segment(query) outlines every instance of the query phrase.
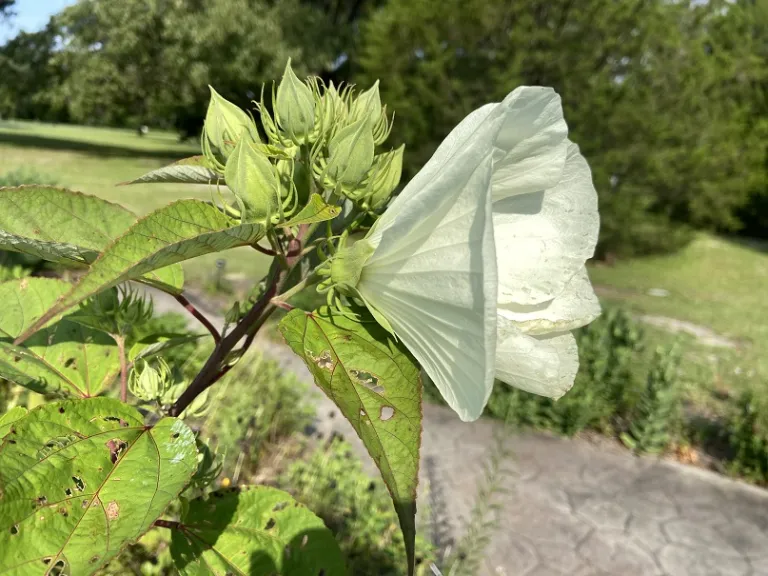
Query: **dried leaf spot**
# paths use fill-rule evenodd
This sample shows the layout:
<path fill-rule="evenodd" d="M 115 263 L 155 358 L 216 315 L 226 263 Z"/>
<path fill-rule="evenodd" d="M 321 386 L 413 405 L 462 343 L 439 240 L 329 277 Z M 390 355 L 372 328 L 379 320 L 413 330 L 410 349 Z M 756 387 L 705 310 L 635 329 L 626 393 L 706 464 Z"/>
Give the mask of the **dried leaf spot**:
<path fill-rule="evenodd" d="M 71 497 L 73 494 L 72 490 L 70 488 L 66 488 L 64 492 L 67 497 Z"/>
<path fill-rule="evenodd" d="M 48 503 L 46 496 L 42 495 L 44 496 L 40 496 L 36 499 L 36 503 L 38 507 L 42 507 L 47 505 Z"/>
<path fill-rule="evenodd" d="M 14 356 L 13 361 L 17 363 L 18 362 L 20 362 L 22 358 L 19 356 Z"/>
<path fill-rule="evenodd" d="M 323 351 L 321 355 L 315 356 L 310 350 L 306 350 L 307 356 L 320 368 L 324 370 L 333 371 L 335 364 L 332 358 L 330 351 L 328 350 Z"/>
<path fill-rule="evenodd" d="M 68 512 L 66 508 L 64 507 L 60 507 L 58 511 L 64 518 L 68 517 Z"/>
<path fill-rule="evenodd" d="M 378 394 L 383 394 L 385 391 L 384 387 L 379 384 L 379 378 L 374 374 L 367 371 L 352 369 L 348 371 L 352 379 L 359 384 Z"/>
<path fill-rule="evenodd" d="M 119 505 L 117 501 L 112 501 L 107 504 L 106 510 L 106 515 L 109 520 L 116 520 L 119 516 Z"/>
<path fill-rule="evenodd" d="M 42 560 L 43 564 L 47 565 L 50 564 L 53 558 L 51 557 L 44 557 Z"/>
<path fill-rule="evenodd" d="M 58 410 L 59 413 L 61 414 L 65 413 L 65 409 L 62 407 L 61 406 Z"/>
<path fill-rule="evenodd" d="M 68 358 L 64 363 L 64 367 L 67 368 L 77 369 L 76 359 L 74 358 Z"/>
<path fill-rule="evenodd" d="M 122 454 L 128 447 L 127 443 L 117 438 L 115 438 L 110 440 L 105 444 L 109 451 L 110 455 L 110 460 L 114 465 L 118 460 Z"/>
<path fill-rule="evenodd" d="M 289 503 L 287 502 L 279 502 L 272 508 L 273 512 L 277 512 L 282 510 L 288 507 Z"/>
<path fill-rule="evenodd" d="M 98 555 L 95 555 L 89 559 L 90 564 L 94 564 L 98 562 L 100 558 Z"/>
<path fill-rule="evenodd" d="M 81 477 L 77 476 L 72 476 L 72 480 L 74 481 L 76 489 L 81 492 L 85 489 L 85 484 Z"/>
<path fill-rule="evenodd" d="M 269 518 L 269 519 L 264 528 L 264 530 L 270 530 L 275 526 L 276 522 L 274 518 Z"/>
<path fill-rule="evenodd" d="M 19 530 L 19 528 L 18 524 L 15 524 L 10 527 L 10 533 L 11 535 L 15 535 L 18 534 Z"/>
<path fill-rule="evenodd" d="M 82 501 L 81 506 L 84 510 L 85 509 L 87 508 L 89 504 L 89 500 L 86 499 Z"/>
<path fill-rule="evenodd" d="M 394 408 L 390 406 L 382 406 L 380 410 L 380 419 L 383 421 L 388 421 L 394 416 L 395 412 Z"/>
<path fill-rule="evenodd" d="M 303 548 L 307 545 L 309 537 L 305 534 L 302 539 L 300 546 L 302 548 Z"/>

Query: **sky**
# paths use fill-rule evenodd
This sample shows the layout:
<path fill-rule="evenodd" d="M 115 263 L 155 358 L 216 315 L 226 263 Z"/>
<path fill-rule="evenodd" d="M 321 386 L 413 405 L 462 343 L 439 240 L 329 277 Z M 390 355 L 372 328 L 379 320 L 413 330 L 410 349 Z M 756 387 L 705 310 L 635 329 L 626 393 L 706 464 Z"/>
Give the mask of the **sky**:
<path fill-rule="evenodd" d="M 8 22 L 0 22 L 0 44 L 4 44 L 8 40 L 12 38 L 17 34 L 19 30 L 24 30 L 30 32 L 40 30 L 45 26 L 52 15 L 57 13 L 65 7 L 76 3 L 76 0 L 16 0 L 14 7 L 16 15 Z"/>

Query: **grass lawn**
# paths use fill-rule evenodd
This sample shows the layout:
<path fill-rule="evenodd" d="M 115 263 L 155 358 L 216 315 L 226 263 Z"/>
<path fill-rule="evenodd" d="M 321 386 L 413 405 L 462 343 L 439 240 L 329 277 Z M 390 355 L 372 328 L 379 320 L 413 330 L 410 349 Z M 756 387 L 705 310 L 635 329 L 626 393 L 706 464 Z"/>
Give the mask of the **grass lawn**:
<path fill-rule="evenodd" d="M 13 121 L 0 123 L 0 175 L 16 170 L 36 173 L 45 179 L 54 181 L 60 186 L 95 195 L 120 204 L 141 215 L 181 198 L 210 198 L 212 192 L 205 187 L 154 184 L 118 187 L 117 183 L 129 180 L 181 158 L 199 153 L 199 143 L 192 141 L 182 144 L 172 132 L 152 131 L 142 138 L 134 131 L 126 130 Z M 227 260 L 227 272 L 258 281 L 265 271 L 266 259 L 249 248 L 231 250 L 224 255 L 213 255 L 185 263 L 185 271 L 189 280 L 200 285 L 209 282 L 214 260 L 223 257 Z"/>
<path fill-rule="evenodd" d="M 736 388 L 742 385 L 763 386 L 768 375 L 768 303 L 766 287 L 768 283 L 768 244 L 747 243 L 701 233 L 690 245 L 676 254 L 634 259 L 611 266 L 595 265 L 590 268 L 590 275 L 604 301 L 623 304 L 638 313 L 665 316 L 699 324 L 735 341 L 739 345 L 734 349 L 703 346 L 691 337 L 683 338 L 687 369 L 700 385 L 711 384 L 711 389 Z M 670 343 L 674 338 L 658 329 L 646 328 L 651 343 Z M 653 288 L 667 291 L 667 296 L 654 296 Z"/>

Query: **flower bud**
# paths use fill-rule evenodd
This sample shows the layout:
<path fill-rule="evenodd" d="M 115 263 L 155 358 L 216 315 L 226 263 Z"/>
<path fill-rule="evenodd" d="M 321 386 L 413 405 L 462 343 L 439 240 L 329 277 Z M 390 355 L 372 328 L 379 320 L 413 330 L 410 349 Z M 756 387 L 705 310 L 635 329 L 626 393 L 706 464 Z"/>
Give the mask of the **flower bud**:
<path fill-rule="evenodd" d="M 323 135 L 332 133 L 338 121 L 346 115 L 347 111 L 347 105 L 343 97 L 332 83 L 320 94 L 319 85 L 315 91 L 315 126 L 314 135 L 316 140 Z"/>
<path fill-rule="evenodd" d="M 302 144 L 306 142 L 314 127 L 315 102 L 311 89 L 296 76 L 291 67 L 290 59 L 289 59 L 282 79 L 277 89 L 277 94 L 275 106 L 275 113 L 279 127 L 291 141 L 297 144 Z"/>
<path fill-rule="evenodd" d="M 236 105 L 228 101 L 216 92 L 214 88 L 209 86 L 211 92 L 211 96 L 205 120 L 204 131 L 204 140 L 213 148 L 211 152 L 218 161 L 225 161 L 230 155 L 243 134 L 246 134 L 250 142 L 260 142 L 256 124 L 250 116 Z"/>
<path fill-rule="evenodd" d="M 361 182 L 371 167 L 374 159 L 374 139 L 368 123 L 364 120 L 360 120 L 336 132 L 329 144 L 329 158 L 325 173 L 336 183 L 345 186 L 355 187 Z"/>
<path fill-rule="evenodd" d="M 368 187 L 369 195 L 367 201 L 368 207 L 373 210 L 379 209 L 384 206 L 398 185 L 402 174 L 402 165 L 404 145 L 392 151 L 378 155 L 375 159 L 373 167 L 369 175 Z"/>
<path fill-rule="evenodd" d="M 225 178 L 228 186 L 232 191 L 237 199 L 241 209 L 243 221 L 252 222 L 265 222 L 278 211 L 278 204 L 280 197 L 279 181 L 274 166 L 267 156 L 246 139 L 242 138 L 227 161 L 225 169 Z"/>
<path fill-rule="evenodd" d="M 163 397 L 171 387 L 173 382 L 172 371 L 166 362 L 162 359 L 158 359 L 154 367 L 143 360 L 143 367 L 140 371 L 136 366 L 131 373 L 129 384 L 129 389 L 133 395 L 142 400 L 147 401 L 157 400 Z"/>
<path fill-rule="evenodd" d="M 379 145 L 385 141 L 389 134 L 391 127 L 386 115 L 386 109 L 382 106 L 379 91 L 379 80 L 369 89 L 361 93 L 352 103 L 350 109 L 350 121 L 355 122 L 361 120 L 365 120 L 372 132 L 375 144 Z"/>
<path fill-rule="evenodd" d="M 371 128 L 379 121 L 382 113 L 382 108 L 379 91 L 379 82 L 378 81 L 369 89 L 363 92 L 353 101 L 350 112 L 350 118 L 352 122 L 364 119 L 368 121 Z"/>

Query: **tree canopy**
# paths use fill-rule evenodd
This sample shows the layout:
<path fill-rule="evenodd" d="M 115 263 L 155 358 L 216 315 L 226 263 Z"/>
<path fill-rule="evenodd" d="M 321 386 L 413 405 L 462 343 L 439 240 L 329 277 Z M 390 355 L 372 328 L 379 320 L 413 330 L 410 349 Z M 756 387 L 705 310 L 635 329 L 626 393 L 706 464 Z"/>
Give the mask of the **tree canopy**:
<path fill-rule="evenodd" d="M 13 80 L 0 87 L 0 113 L 7 116 L 123 126 L 175 127 L 183 136 L 197 135 L 202 124 L 210 85 L 234 103 L 252 111 L 264 83 L 277 76 L 290 56 L 298 74 L 315 73 L 326 80 L 368 83 L 380 78 L 383 99 L 398 116 L 391 145 L 407 144 L 405 175 L 413 175 L 457 122 L 477 106 L 502 98 L 518 85 L 552 85 L 562 97 L 571 136 L 590 162 L 602 203 L 601 254 L 631 254 L 673 249 L 686 241 L 695 227 L 732 232 L 746 225 L 750 234 L 765 234 L 766 159 L 768 40 L 768 2 L 757 1 L 579 0 L 443 0 L 181 0 L 82 0 L 56 16 L 43 32 L 23 33 L 0 49 L 0 73 Z"/>

